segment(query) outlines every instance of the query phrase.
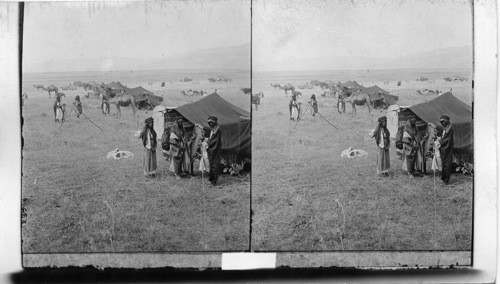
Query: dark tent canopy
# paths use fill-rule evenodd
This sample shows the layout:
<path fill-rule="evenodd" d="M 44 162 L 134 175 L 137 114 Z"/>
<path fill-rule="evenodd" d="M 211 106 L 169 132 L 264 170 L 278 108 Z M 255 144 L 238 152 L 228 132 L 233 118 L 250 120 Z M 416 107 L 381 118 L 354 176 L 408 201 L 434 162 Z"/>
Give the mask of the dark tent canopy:
<path fill-rule="evenodd" d="M 126 88 L 126 92 L 131 95 L 137 95 L 142 94 L 153 95 L 153 92 L 151 92 L 147 90 L 140 86 L 133 88 Z"/>
<path fill-rule="evenodd" d="M 440 120 L 441 115 L 448 115 L 455 129 L 454 144 L 454 154 L 470 154 L 470 158 L 473 151 L 473 124 L 472 107 L 461 101 L 450 93 L 448 92 L 430 101 L 418 104 L 406 109 L 404 115 L 414 114 L 415 115 L 426 124 L 428 123 L 432 123 L 436 125 L 440 125 Z"/>
<path fill-rule="evenodd" d="M 389 92 L 381 88 L 376 85 L 366 88 L 365 87 L 363 92 L 364 92 L 368 94 L 375 93 L 389 94 Z"/>
<path fill-rule="evenodd" d="M 124 90 L 128 88 L 119 82 L 112 82 L 108 84 L 105 85 L 109 88 L 115 90 Z"/>
<path fill-rule="evenodd" d="M 360 89 L 364 87 L 355 81 L 347 81 L 349 82 L 342 83 L 342 85 L 348 88 L 355 89 Z"/>
<path fill-rule="evenodd" d="M 378 101 L 385 102 L 386 105 L 385 108 L 391 105 L 392 105 L 396 104 L 399 98 L 398 96 L 392 95 L 388 92 L 384 90 L 376 85 L 367 88 L 363 88 L 362 92 L 363 92 L 369 95 L 372 102 Z"/>
<path fill-rule="evenodd" d="M 239 157 L 250 157 L 251 149 L 251 127 L 250 112 L 242 109 L 232 104 L 225 100 L 217 94 L 214 93 L 202 98 L 198 101 L 180 106 L 174 110 L 192 123 L 200 124 L 205 128 L 209 127 L 207 123 L 208 116 L 214 116 L 218 118 L 218 122 L 222 130 L 222 155 L 233 155 Z"/>
<path fill-rule="evenodd" d="M 133 94 L 133 95 L 135 99 L 137 108 L 142 110 L 145 109 L 150 109 L 150 110 L 159 105 L 163 102 L 163 97 L 157 96 L 152 94 L 142 93 L 136 93 L 138 94 Z"/>

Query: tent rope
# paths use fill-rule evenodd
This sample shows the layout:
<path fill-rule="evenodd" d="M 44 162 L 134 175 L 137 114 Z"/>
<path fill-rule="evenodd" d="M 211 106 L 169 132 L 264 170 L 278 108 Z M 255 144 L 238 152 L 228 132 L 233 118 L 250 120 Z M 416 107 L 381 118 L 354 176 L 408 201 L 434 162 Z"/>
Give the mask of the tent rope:
<path fill-rule="evenodd" d="M 318 110 L 317 114 L 324 120 L 329 124 L 335 128 L 335 129 L 339 130 L 335 125 L 330 122 L 325 118 L 324 118 L 320 112 Z"/>

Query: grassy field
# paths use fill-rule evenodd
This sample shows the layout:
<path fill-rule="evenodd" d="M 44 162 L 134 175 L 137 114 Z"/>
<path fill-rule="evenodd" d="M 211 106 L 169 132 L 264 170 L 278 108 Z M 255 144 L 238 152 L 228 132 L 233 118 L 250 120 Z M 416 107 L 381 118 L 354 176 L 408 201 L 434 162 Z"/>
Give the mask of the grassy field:
<path fill-rule="evenodd" d="M 272 89 L 270 83 L 290 83 L 297 86 L 313 79 L 341 81 L 355 80 L 367 87 L 376 84 L 394 94 L 400 94 L 400 105 L 410 105 L 430 99 L 416 94 L 417 89 L 448 90 L 452 87 L 454 95 L 468 103 L 472 101 L 470 81 L 459 83 L 444 82 L 443 78 L 453 75 L 471 76 L 465 72 L 423 71 L 399 71 L 384 70 L 365 73 L 350 71 L 306 73 L 258 73 L 253 76 L 253 93 L 263 91 L 265 96 L 258 111 L 253 111 L 252 151 L 253 155 L 252 200 L 253 219 L 252 226 L 252 249 L 256 251 L 278 250 L 282 251 L 337 250 L 470 250 L 472 233 L 472 176 L 452 175 L 453 188 L 443 186 L 438 175 L 411 179 L 401 171 L 402 161 L 398 159 L 393 144 L 390 151 L 391 159 L 391 175 L 387 179 L 376 175 L 376 144 L 367 133 L 375 128 L 377 118 L 385 115 L 385 111 L 374 110 L 370 115 L 365 107 L 358 107 L 357 116 L 337 114 L 336 99 L 318 96 L 321 90 L 302 90 L 304 95 L 300 100 L 305 107 L 312 93 L 317 94 L 319 109 L 324 118 L 336 126 L 338 130 L 319 117 L 312 117 L 309 110 L 298 123 L 289 120 L 288 107 L 289 97 L 285 97 L 284 91 Z M 366 157 L 351 159 L 341 158 L 339 154 L 349 146 L 369 152 Z M 432 83 L 414 81 L 421 75 L 436 80 Z M 407 79 L 400 88 L 396 86 L 396 81 Z M 348 104 L 345 108 L 349 114 L 352 108 Z M 382 84 L 390 80 L 389 86 Z"/>
<path fill-rule="evenodd" d="M 168 166 L 160 151 L 157 151 L 159 178 L 147 179 L 142 175 L 143 146 L 133 133 L 142 128 L 143 120 L 152 114 L 140 110 L 135 118 L 130 108 L 123 109 L 121 120 L 111 116 L 102 116 L 100 108 L 100 100 L 83 98 L 85 90 L 62 91 L 68 95 L 62 102 L 70 106 L 78 94 L 82 99 L 84 114 L 105 131 L 100 130 L 83 117 L 77 118 L 71 113 L 64 124 L 54 122 L 52 106 L 54 99 L 48 99 L 48 93 L 33 89 L 32 84 L 54 84 L 59 87 L 76 80 L 105 82 L 120 81 L 130 87 L 141 85 L 163 97 L 165 106 L 176 106 L 200 98 L 181 96 L 180 90 L 204 90 L 210 93 L 216 88 L 221 96 L 243 108 L 250 109 L 249 98 L 237 90 L 250 85 L 248 73 L 221 73 L 234 81 L 227 83 L 209 83 L 207 79 L 220 73 L 201 72 L 190 74 L 160 74 L 143 71 L 134 73 L 116 72 L 109 74 L 51 74 L 27 75 L 23 81 L 23 90 L 29 97 L 23 108 L 23 134 L 24 142 L 23 157 L 22 200 L 24 213 L 22 231 L 22 249 L 24 253 L 61 252 L 190 251 L 220 250 L 227 251 L 240 251 L 248 249 L 250 218 L 250 192 L 249 177 L 238 178 L 225 175 L 220 177 L 222 188 L 209 188 L 207 177 L 196 176 L 192 179 L 177 180 L 167 170 Z M 105 155 L 116 148 L 129 151 L 135 155 L 133 159 L 108 160 Z M 178 82 L 185 76 L 200 80 L 199 84 Z M 161 81 L 167 81 L 165 88 L 160 87 Z M 147 85 L 149 81 L 154 81 L 152 86 Z M 112 106 L 111 113 L 116 113 Z"/>

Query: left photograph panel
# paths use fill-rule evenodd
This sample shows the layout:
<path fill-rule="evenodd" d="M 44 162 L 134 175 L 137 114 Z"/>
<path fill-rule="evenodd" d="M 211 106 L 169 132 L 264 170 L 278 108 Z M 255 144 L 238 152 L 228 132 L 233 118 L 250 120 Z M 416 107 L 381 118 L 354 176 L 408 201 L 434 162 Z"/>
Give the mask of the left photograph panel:
<path fill-rule="evenodd" d="M 22 127 L 23 145 L 22 156 L 22 254 L 58 253 L 195 252 L 244 251 L 249 249 L 250 219 L 251 123 L 251 80 L 250 63 L 251 1 L 222 1 L 74 2 L 26 2 L 24 8 L 22 55 Z"/>

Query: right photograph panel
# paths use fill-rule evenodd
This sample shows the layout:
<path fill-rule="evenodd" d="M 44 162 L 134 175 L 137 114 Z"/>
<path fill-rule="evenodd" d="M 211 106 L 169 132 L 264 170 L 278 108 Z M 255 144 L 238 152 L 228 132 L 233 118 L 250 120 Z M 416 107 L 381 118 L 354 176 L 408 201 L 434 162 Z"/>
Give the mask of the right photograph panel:
<path fill-rule="evenodd" d="M 473 58 L 472 7 L 469 1 L 405 1 L 376 3 L 372 1 L 275 1 L 253 0 L 252 83 L 252 209 L 254 213 L 252 225 L 252 251 L 471 251 L 473 212 Z"/>

